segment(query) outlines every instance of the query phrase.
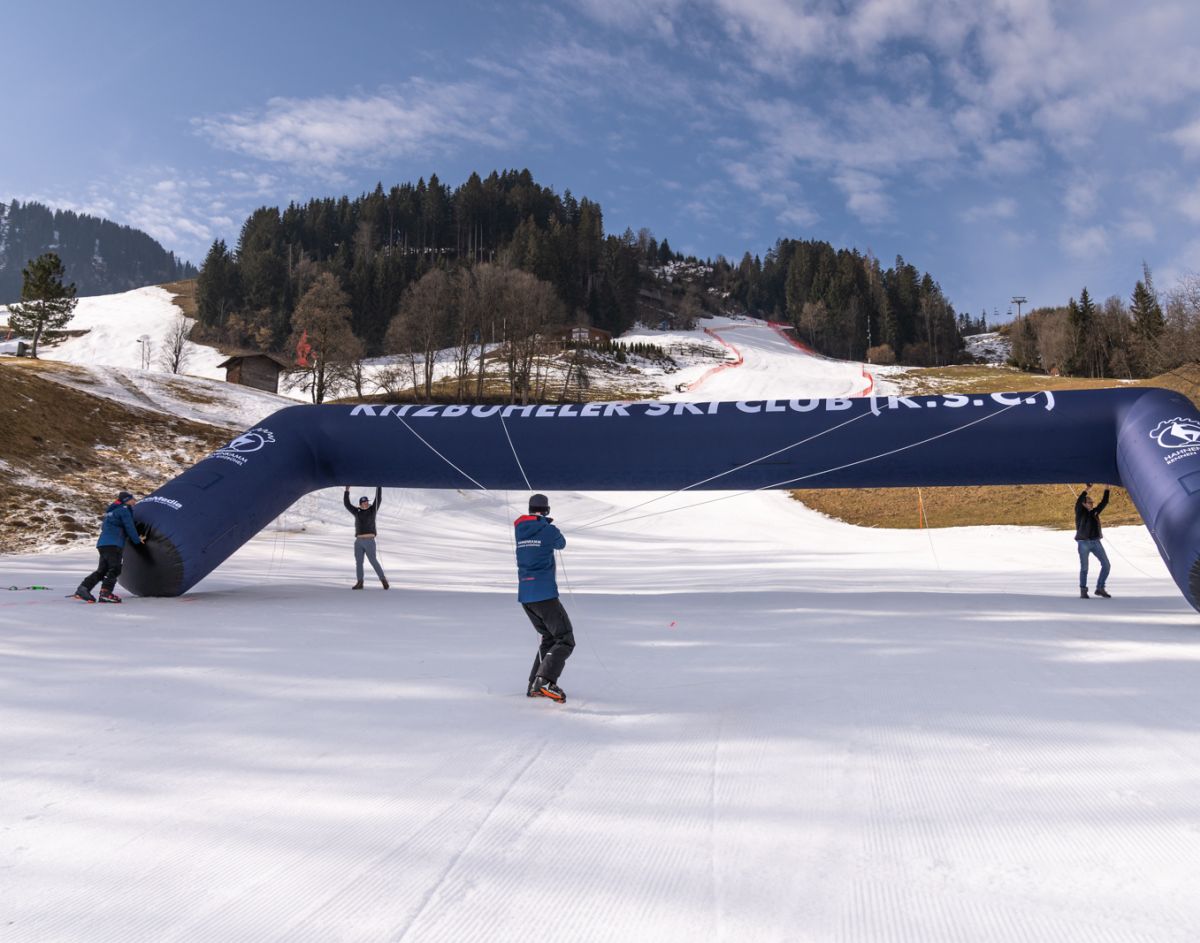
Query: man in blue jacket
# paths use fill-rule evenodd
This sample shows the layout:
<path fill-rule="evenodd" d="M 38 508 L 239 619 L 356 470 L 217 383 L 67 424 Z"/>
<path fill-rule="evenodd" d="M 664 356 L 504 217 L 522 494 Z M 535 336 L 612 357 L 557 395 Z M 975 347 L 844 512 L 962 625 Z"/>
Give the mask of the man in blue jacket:
<path fill-rule="evenodd" d="M 127 540 L 137 546 L 145 546 L 136 529 L 131 509 L 136 503 L 134 496 L 126 491 L 121 491 L 106 511 L 97 545 L 100 559 L 97 570 L 84 579 L 75 592 L 74 597 L 92 603 L 97 601 L 90 591 L 99 581 L 102 585 L 98 600 L 103 603 L 121 603 L 123 599 L 112 592 L 122 569 L 122 558 L 125 544 Z"/>
<path fill-rule="evenodd" d="M 558 597 L 554 552 L 565 548 L 566 539 L 548 516 L 550 508 L 546 495 L 534 494 L 529 500 L 529 513 L 514 521 L 518 575 L 518 599 L 542 639 L 530 673 L 527 695 L 531 697 L 544 697 L 560 702 L 565 701 L 565 695 L 557 683 L 566 661 L 575 646 L 571 622 Z"/>

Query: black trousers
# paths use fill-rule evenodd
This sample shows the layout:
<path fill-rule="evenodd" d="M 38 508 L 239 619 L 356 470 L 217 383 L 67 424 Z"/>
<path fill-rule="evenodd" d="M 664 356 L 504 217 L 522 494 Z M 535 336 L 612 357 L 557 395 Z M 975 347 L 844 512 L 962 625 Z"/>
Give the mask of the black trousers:
<path fill-rule="evenodd" d="M 522 604 L 527 615 L 541 637 L 538 653 L 534 660 L 529 678 L 531 684 L 538 676 L 550 682 L 556 682 L 575 646 L 572 627 L 569 617 L 558 598 Z"/>
<path fill-rule="evenodd" d="M 104 546 L 98 548 L 99 554 L 99 564 L 97 570 L 84 579 L 82 585 L 89 591 L 100 581 L 102 591 L 112 592 L 122 569 L 122 563 L 123 547 Z"/>

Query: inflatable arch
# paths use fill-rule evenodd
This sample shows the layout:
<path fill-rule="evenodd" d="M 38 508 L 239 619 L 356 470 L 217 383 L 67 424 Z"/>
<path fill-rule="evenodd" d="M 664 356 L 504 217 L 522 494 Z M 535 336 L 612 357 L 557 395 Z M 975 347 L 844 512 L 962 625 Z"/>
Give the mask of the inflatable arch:
<path fill-rule="evenodd" d="M 1126 486 L 1174 579 L 1189 602 L 1200 610 L 1200 413 L 1180 394 L 1151 387 L 1105 390 L 913 397 L 687 403 L 649 402 L 546 406 L 293 406 L 277 412 L 136 504 L 135 517 L 146 534 L 146 550 L 127 553 L 122 583 L 138 595 L 182 595 L 304 494 L 351 481 L 391 487 L 525 489 L 528 469 L 540 490 L 644 490 L 934 486 L 1098 482 Z"/>

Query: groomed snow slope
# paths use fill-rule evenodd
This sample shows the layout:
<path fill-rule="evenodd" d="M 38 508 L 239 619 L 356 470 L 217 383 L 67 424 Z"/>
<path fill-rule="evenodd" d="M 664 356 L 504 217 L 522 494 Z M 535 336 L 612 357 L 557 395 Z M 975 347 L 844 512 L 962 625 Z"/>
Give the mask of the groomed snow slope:
<path fill-rule="evenodd" d="M 1108 531 L 1114 600 L 1077 600 L 1072 534 L 1015 528 L 877 532 L 831 521 L 778 493 L 757 493 L 622 524 L 623 520 L 715 497 L 686 494 L 584 526 L 649 498 L 644 494 L 551 495 L 555 517 L 569 538 L 560 580 L 579 642 L 563 676 L 567 706 L 523 697 L 535 636 L 514 598 L 510 525 L 525 495 L 385 491 L 379 548 L 394 589 L 352 592 L 351 524 L 336 489 L 306 499 L 187 596 L 91 607 L 61 599 L 95 563 L 91 550 L 0 559 L 0 585 L 52 585 L 54 592 L 0 592 L 0 938 L 15 941 L 508 940 L 1193 941 L 1200 918 L 1193 877 L 1200 852 L 1199 628 L 1140 527 Z M 761 378 L 736 396 L 805 396 L 793 375 L 784 394 Z"/>

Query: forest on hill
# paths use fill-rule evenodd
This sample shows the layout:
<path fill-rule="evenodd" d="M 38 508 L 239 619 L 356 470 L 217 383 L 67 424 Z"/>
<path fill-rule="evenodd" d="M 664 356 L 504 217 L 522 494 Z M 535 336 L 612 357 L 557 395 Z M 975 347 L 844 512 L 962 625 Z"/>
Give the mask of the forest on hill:
<path fill-rule="evenodd" d="M 191 264 L 176 257 L 143 231 L 93 216 L 66 210 L 53 210 L 37 202 L 21 203 L 14 200 L 6 205 L 0 202 L 0 304 L 20 300 L 22 287 L 22 272 L 31 261 L 48 252 L 54 252 L 63 262 L 67 281 L 75 284 L 77 296 L 109 294 L 194 277 L 198 272 Z"/>
<path fill-rule="evenodd" d="M 472 175 L 455 188 L 435 176 L 351 197 L 326 198 L 255 210 L 243 224 L 236 246 L 214 241 L 203 263 L 196 293 L 202 329 L 226 343 L 290 352 L 296 339 L 295 311 L 320 279 L 323 299 L 343 309 L 351 333 L 366 354 L 409 353 L 416 333 L 444 347 L 479 336 L 506 342 L 522 331 L 544 331 L 547 326 L 590 325 L 618 335 L 654 310 L 678 323 L 711 311 L 740 312 L 790 322 L 818 351 L 841 357 L 922 364 L 946 364 L 961 358 L 963 323 L 933 277 L 899 258 L 887 269 L 868 253 L 834 248 L 825 242 L 780 239 L 762 258 L 747 252 L 740 261 L 686 259 L 646 229 L 606 234 L 600 203 L 538 184 L 527 169 Z M 532 320 L 519 310 L 535 283 L 520 281 L 521 291 L 499 291 L 491 274 L 477 279 L 470 274 L 483 266 L 529 275 L 550 294 L 535 296 L 542 313 Z M 667 277 L 668 266 L 686 261 L 687 278 Z M 664 307 L 643 306 L 647 293 L 664 300 Z M 479 283 L 488 282 L 492 294 L 483 299 Z M 446 284 L 418 286 L 430 276 Z M 413 321 L 432 320 L 421 333 Z"/>

